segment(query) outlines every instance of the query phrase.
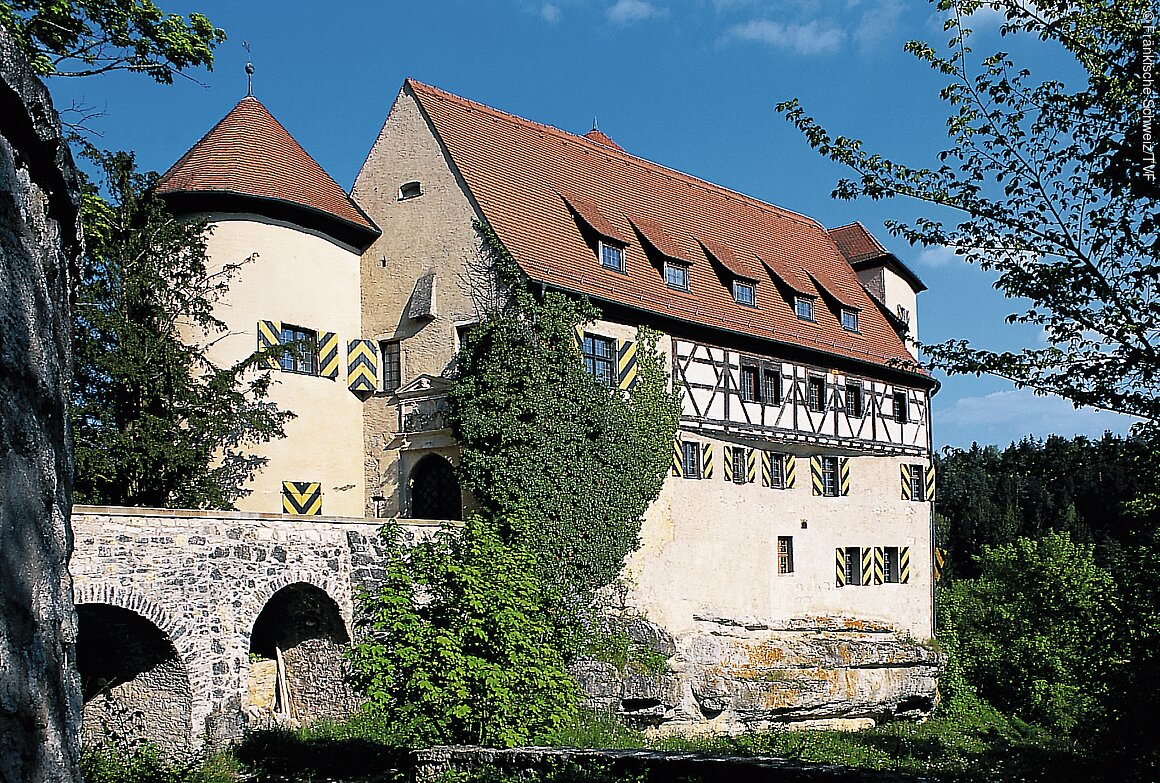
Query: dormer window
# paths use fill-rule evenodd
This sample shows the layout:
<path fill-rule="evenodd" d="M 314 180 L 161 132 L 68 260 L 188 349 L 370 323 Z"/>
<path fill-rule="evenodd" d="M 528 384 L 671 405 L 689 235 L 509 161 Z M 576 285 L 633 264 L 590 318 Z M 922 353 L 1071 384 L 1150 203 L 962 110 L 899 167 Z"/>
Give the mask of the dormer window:
<path fill-rule="evenodd" d="M 859 312 L 844 307 L 841 311 L 841 323 L 844 330 L 852 332 L 859 332 Z"/>
<path fill-rule="evenodd" d="M 755 287 L 754 283 L 738 280 L 733 281 L 733 296 L 736 302 L 740 304 L 752 307 L 756 307 Z"/>
<path fill-rule="evenodd" d="M 603 267 L 619 272 L 624 272 L 624 257 L 625 253 L 624 248 L 601 241 L 600 244 L 600 260 Z"/>
<path fill-rule="evenodd" d="M 405 200 L 415 198 L 422 195 L 422 187 L 420 181 L 411 181 L 401 184 L 399 191 L 399 200 Z"/>
<path fill-rule="evenodd" d="M 811 321 L 815 320 L 814 315 L 813 300 L 810 298 L 799 296 L 794 299 L 794 308 L 796 316 L 801 320 Z"/>
<path fill-rule="evenodd" d="M 675 264 L 666 262 L 664 266 L 665 282 L 668 287 L 676 290 L 689 292 L 689 272 L 688 267 L 682 264 Z"/>

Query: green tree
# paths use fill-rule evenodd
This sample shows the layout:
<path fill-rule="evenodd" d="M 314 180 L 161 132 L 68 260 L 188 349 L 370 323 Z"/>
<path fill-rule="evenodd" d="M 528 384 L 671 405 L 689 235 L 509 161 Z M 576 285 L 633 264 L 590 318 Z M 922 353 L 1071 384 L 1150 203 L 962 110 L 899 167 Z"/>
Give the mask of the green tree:
<path fill-rule="evenodd" d="M 388 554 L 385 580 L 380 589 L 359 599 L 362 639 L 350 652 L 355 685 L 367 695 L 369 712 L 390 722 L 412 744 L 466 743 L 513 747 L 546 735 L 575 718 L 579 690 L 569 674 L 557 631 L 544 609 L 550 601 L 536 576 L 535 557 L 524 548 L 506 541 L 499 531 L 523 528 L 524 520 L 503 518 L 494 523 L 471 514 L 461 530 L 448 529 L 408 550 L 400 547 L 398 529 L 383 528 Z"/>
<path fill-rule="evenodd" d="M 586 372 L 576 345 L 576 328 L 598 316 L 590 303 L 550 291 L 539 300 L 530 291 L 517 266 L 488 227 L 479 227 L 507 296 L 507 304 L 470 331 L 459 357 L 459 374 L 449 394 L 452 425 L 462 449 L 460 480 L 490 516 L 519 520 L 520 526 L 502 532 L 536 554 L 541 578 L 573 589 L 578 605 L 616 577 L 626 555 L 638 546 L 642 515 L 658 494 L 668 469 L 680 410 L 679 396 L 669 388 L 663 360 L 656 348 L 658 335 L 646 329 L 638 330 L 637 384 L 628 396 L 600 385 Z"/>
<path fill-rule="evenodd" d="M 905 196 L 929 204 L 935 214 L 910 223 L 888 222 L 889 229 L 914 243 L 950 246 L 967 261 L 998 272 L 996 286 L 1009 296 L 1027 299 L 1030 306 L 1007 319 L 1042 329 L 1050 345 L 1006 353 L 979 349 L 962 340 L 924 347 L 930 362 L 952 373 L 992 373 L 1040 391 L 1059 394 L 1077 405 L 1092 405 L 1156 420 L 1160 417 L 1160 357 L 1156 349 L 1160 319 L 1160 200 L 1143 133 L 1145 107 L 1141 65 L 1146 19 L 1155 11 L 1151 0 L 933 0 L 951 36 L 943 52 L 923 42 L 910 42 L 906 49 L 946 79 L 940 95 L 952 111 L 947 123 L 951 143 L 935 168 L 916 168 L 866 152 L 861 141 L 828 133 L 793 100 L 777 106 L 823 155 L 852 168 L 859 176 L 839 182 L 834 196 L 845 199 Z M 1084 84 L 1068 86 L 1061 78 L 1036 79 L 1003 51 L 980 57 L 971 48 L 970 15 L 985 5 L 1004 12 L 1003 35 L 1042 39 L 1072 57 Z M 952 216 L 956 225 L 947 226 L 939 216 Z"/>
<path fill-rule="evenodd" d="M 193 66 L 212 69 L 213 51 L 225 38 L 225 34 L 200 13 L 191 13 L 188 18 L 165 12 L 149 0 L 7 0 L 0 4 L 0 25 L 6 28 L 26 54 L 35 71 L 44 76 L 90 76 L 117 70 L 141 72 L 161 83 L 172 83 L 173 75 Z"/>
<path fill-rule="evenodd" d="M 246 452 L 249 447 L 283 435 L 282 425 L 290 416 L 265 399 L 271 377 L 254 369 L 263 357 L 256 355 L 228 368 L 217 367 L 205 355 L 204 339 L 223 332 L 225 326 L 212 312 L 238 265 L 230 264 L 212 275 L 206 267 L 206 239 L 210 230 L 204 221 L 176 220 L 152 189 L 155 176 L 138 174 L 129 153 L 97 154 L 106 178 L 107 201 L 90 182 L 83 193 L 83 217 L 87 255 L 77 288 L 75 309 L 73 417 L 76 469 L 74 498 L 81 503 L 193 508 L 228 508 L 244 493 L 243 484 L 266 460 Z"/>
<path fill-rule="evenodd" d="M 1038 541 L 1026 538 L 984 550 L 979 579 L 953 582 L 943 602 L 945 619 L 953 631 L 955 671 L 987 701 L 1015 716 L 1064 732 L 1100 724 L 1118 645 L 1115 633 L 1118 605 L 1115 582 L 1109 573 L 1095 564 L 1090 546 L 1074 544 L 1068 534 L 1050 532 Z"/>

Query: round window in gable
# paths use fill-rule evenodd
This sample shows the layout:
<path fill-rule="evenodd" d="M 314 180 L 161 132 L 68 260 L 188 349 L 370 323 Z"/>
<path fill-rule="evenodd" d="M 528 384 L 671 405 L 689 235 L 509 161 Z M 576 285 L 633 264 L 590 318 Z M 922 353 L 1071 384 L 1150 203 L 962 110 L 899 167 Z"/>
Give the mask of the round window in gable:
<path fill-rule="evenodd" d="M 399 190 L 399 200 L 405 200 L 418 197 L 422 195 L 422 187 L 420 181 L 410 181 L 402 184 Z"/>

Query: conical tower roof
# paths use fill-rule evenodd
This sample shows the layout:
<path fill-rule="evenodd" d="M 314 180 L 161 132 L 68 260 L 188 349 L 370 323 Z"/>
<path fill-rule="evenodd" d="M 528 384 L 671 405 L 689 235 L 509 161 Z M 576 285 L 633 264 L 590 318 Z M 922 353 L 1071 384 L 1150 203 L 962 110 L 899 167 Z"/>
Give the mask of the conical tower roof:
<path fill-rule="evenodd" d="M 247 95 L 159 179 L 158 190 L 178 212 L 201 211 L 254 212 L 319 230 L 337 239 L 362 247 L 380 233 L 375 225 L 338 185 L 256 98 Z"/>

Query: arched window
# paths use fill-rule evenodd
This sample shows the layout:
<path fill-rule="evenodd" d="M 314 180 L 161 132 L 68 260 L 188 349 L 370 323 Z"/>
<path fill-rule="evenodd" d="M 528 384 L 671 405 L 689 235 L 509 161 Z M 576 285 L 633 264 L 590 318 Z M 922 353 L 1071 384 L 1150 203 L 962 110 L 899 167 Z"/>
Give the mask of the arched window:
<path fill-rule="evenodd" d="M 411 518 L 423 519 L 462 520 L 462 503 L 460 487 L 451 463 L 440 455 L 428 455 L 420 460 L 412 470 L 410 476 Z"/>

